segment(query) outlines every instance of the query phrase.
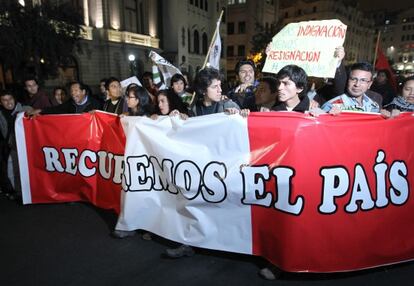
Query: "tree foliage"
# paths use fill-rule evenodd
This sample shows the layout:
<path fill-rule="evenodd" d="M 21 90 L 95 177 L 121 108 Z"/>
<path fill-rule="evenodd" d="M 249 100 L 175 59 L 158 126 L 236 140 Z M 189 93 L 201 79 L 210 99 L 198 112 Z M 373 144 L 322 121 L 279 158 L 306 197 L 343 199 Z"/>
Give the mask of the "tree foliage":
<path fill-rule="evenodd" d="M 0 8 L 0 61 L 5 69 L 10 69 L 15 79 L 23 77 L 29 73 L 33 73 L 41 80 L 56 76 L 57 72 L 59 66 L 65 66 L 75 48 L 80 49 L 79 41 L 82 30 L 82 17 L 70 4 L 66 3 L 58 5 L 51 5 L 46 3 L 41 5 L 23 7 L 16 1 L 1 1 Z"/>
<path fill-rule="evenodd" d="M 264 64 L 266 57 L 265 51 L 267 46 L 272 40 L 273 36 L 277 34 L 277 33 L 281 28 L 281 22 L 277 23 L 278 24 L 273 24 L 266 28 L 262 23 L 256 22 L 255 25 L 255 33 L 252 37 L 251 41 L 252 45 L 251 53 L 254 57 L 255 54 L 261 53 L 260 62 L 256 64 L 258 68 L 261 68 Z"/>

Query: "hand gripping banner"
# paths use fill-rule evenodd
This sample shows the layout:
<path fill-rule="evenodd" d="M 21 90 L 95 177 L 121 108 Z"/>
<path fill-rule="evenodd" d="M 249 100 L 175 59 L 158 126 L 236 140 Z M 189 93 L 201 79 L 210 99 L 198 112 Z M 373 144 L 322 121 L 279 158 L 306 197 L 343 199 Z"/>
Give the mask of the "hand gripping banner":
<path fill-rule="evenodd" d="M 122 181 L 121 210 L 116 228 L 125 230 L 144 229 L 173 240 L 200 247 L 262 256 L 287 271 L 331 272 L 357 270 L 414 259 L 414 223 L 412 216 L 414 205 L 412 196 L 414 159 L 412 148 L 414 141 L 413 113 L 404 113 L 396 119 L 386 120 L 379 115 L 355 113 L 344 113 L 338 116 L 323 115 L 317 118 L 290 112 L 273 113 L 252 113 L 247 120 L 237 115 L 229 116 L 222 114 L 193 118 L 185 121 L 170 117 L 161 117 L 157 120 L 138 117 L 126 117 L 121 120 L 126 136 Z M 50 181 L 49 176 L 66 176 L 67 165 L 63 161 L 75 157 L 74 162 L 81 162 L 83 150 L 88 148 L 97 154 L 97 160 L 87 160 L 86 169 L 98 168 L 99 149 L 119 155 L 122 147 L 115 152 L 106 141 L 123 141 L 114 135 L 123 136 L 117 120 L 106 113 L 78 116 L 88 122 L 109 122 L 103 129 L 91 128 L 88 141 L 96 140 L 106 147 L 79 147 L 77 157 L 62 149 L 75 146 L 73 140 L 54 141 L 61 136 L 54 135 L 58 127 L 48 128 L 58 117 L 45 116 L 31 121 L 23 118 L 26 142 L 29 138 L 42 137 L 44 141 L 26 148 L 28 166 L 35 165 L 35 177 L 44 177 L 42 181 L 33 179 L 32 172 L 34 167 L 30 167 L 29 191 L 33 202 L 50 202 L 81 198 L 89 201 L 92 188 L 97 199 L 108 191 L 109 185 L 98 188 L 93 184 L 86 184 L 84 178 L 72 188 L 69 183 L 60 186 L 58 181 Z M 56 154 L 44 152 L 44 146 L 57 148 L 62 168 L 54 161 L 55 171 L 46 171 L 48 158 L 56 158 Z M 64 131 L 70 133 L 72 120 L 64 117 L 60 124 L 67 124 Z M 70 174 L 73 181 L 84 173 L 82 166 L 75 175 Z M 71 133 L 67 138 L 84 139 Z M 108 128 L 113 136 L 102 136 Z M 112 179 L 112 184 L 119 187 L 118 180 Z M 27 124 L 36 126 L 29 131 Z M 90 178 L 102 176 L 97 172 Z M 38 129 L 44 125 L 48 131 Z M 45 189 L 44 181 L 49 182 Z"/>

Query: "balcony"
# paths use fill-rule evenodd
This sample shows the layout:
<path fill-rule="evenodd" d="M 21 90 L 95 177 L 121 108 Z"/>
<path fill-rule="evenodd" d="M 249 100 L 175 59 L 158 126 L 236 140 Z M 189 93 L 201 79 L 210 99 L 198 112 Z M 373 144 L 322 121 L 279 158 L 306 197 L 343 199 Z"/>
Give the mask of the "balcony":
<path fill-rule="evenodd" d="M 145 35 L 134 33 L 123 31 L 110 30 L 106 30 L 107 38 L 110 41 L 115 42 L 126 43 L 136 45 L 149 47 L 158 49 L 159 47 L 159 39 L 146 35 Z"/>

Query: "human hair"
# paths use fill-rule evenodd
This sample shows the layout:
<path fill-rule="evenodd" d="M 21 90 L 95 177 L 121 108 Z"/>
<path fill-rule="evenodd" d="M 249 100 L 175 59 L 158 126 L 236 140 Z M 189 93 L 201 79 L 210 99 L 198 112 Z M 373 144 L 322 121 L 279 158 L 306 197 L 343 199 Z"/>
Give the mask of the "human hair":
<path fill-rule="evenodd" d="M 69 89 L 74 85 L 76 84 L 80 86 L 79 87 L 80 89 L 85 91 L 86 95 L 88 95 L 89 94 L 88 89 L 89 91 L 89 87 L 82 82 L 78 81 L 72 81 L 74 82 L 70 82 L 69 85 Z"/>
<path fill-rule="evenodd" d="M 181 113 L 188 114 L 188 110 L 184 103 L 183 102 L 180 96 L 175 93 L 172 89 L 164 89 L 157 92 L 157 102 L 160 95 L 164 95 L 167 99 L 169 107 L 169 113 L 174 110 L 176 109 L 177 110 Z M 162 115 L 157 103 L 156 112 L 157 114 Z"/>
<path fill-rule="evenodd" d="M 381 73 L 382 73 L 387 77 L 385 78 L 390 79 L 391 76 L 388 70 L 386 69 L 381 69 L 377 71 L 377 76 Z"/>
<path fill-rule="evenodd" d="M 27 81 L 35 81 L 36 84 L 39 85 L 39 82 L 37 78 L 33 75 L 29 75 L 25 77 L 23 81 L 24 85 Z"/>
<path fill-rule="evenodd" d="M 275 93 L 276 92 L 278 88 L 278 84 L 277 80 L 273 77 L 267 76 L 264 77 L 259 79 L 259 82 L 263 82 L 267 83 L 270 89 L 271 93 Z"/>
<path fill-rule="evenodd" d="M 352 72 L 352 71 L 356 70 L 360 70 L 368 72 L 372 73 L 371 74 L 371 79 L 372 77 L 373 71 L 373 67 L 370 63 L 364 62 L 357 62 L 359 63 L 355 63 L 350 66 L 349 72 L 348 76 L 350 76 Z"/>
<path fill-rule="evenodd" d="M 104 82 L 106 85 L 107 78 L 103 78 L 99 81 L 100 83 Z"/>
<path fill-rule="evenodd" d="M 412 76 L 407 77 L 402 80 L 402 87 L 404 87 L 407 82 L 410 81 L 414 80 L 414 75 Z"/>
<path fill-rule="evenodd" d="M 204 95 L 207 91 L 207 89 L 211 84 L 214 79 L 219 80 L 223 79 L 220 73 L 217 69 L 216 69 L 209 67 L 201 70 L 197 73 L 195 81 L 194 88 L 199 100 L 203 100 L 204 96 Z"/>
<path fill-rule="evenodd" d="M 252 60 L 244 59 L 243 60 L 239 60 L 236 65 L 235 67 L 235 71 L 237 75 L 238 74 L 241 66 L 245 65 L 249 65 L 252 66 L 253 70 L 255 69 L 255 65 L 253 61 Z"/>
<path fill-rule="evenodd" d="M 13 97 L 15 99 L 16 99 L 15 96 L 11 91 L 12 90 L 7 90 L 8 89 L 4 90 L 0 90 L 0 97 L 3 97 L 9 95 Z"/>
<path fill-rule="evenodd" d="M 142 78 L 146 77 L 150 77 L 152 80 L 153 76 L 153 73 L 149 71 L 145 71 L 142 76 Z"/>
<path fill-rule="evenodd" d="M 287 77 L 288 78 L 295 83 L 296 87 L 302 89 L 302 92 L 299 93 L 299 98 L 301 99 L 306 95 L 307 91 L 307 75 L 305 71 L 300 67 L 296 65 L 287 65 L 282 68 L 277 74 L 277 78 L 279 81 Z"/>
<path fill-rule="evenodd" d="M 187 82 L 182 74 L 177 73 L 175 74 L 171 77 L 170 84 L 171 88 L 173 85 L 173 83 L 180 81 L 183 81 L 185 87 L 186 85 L 187 87 Z"/>
<path fill-rule="evenodd" d="M 130 93 L 131 94 L 139 101 L 137 108 L 138 109 L 135 115 L 141 116 L 143 115 L 147 115 L 147 116 L 151 115 L 153 109 L 151 100 L 149 95 L 146 89 L 140 86 L 133 86 L 129 88 L 128 93 L 128 97 Z"/>
<path fill-rule="evenodd" d="M 116 81 L 116 82 L 120 83 L 119 79 L 115 77 L 110 77 L 106 80 L 105 85 L 106 90 L 109 90 L 109 86 L 111 83 Z"/>

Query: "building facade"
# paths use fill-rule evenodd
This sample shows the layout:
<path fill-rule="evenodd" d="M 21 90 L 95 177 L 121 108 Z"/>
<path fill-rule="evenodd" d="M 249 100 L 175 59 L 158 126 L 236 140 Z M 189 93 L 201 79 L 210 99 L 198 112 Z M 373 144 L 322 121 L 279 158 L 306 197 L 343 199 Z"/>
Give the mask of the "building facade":
<path fill-rule="evenodd" d="M 244 59 L 249 55 L 253 46 L 252 42 L 253 35 L 257 32 L 256 28 L 258 24 L 266 29 L 270 29 L 278 22 L 279 0 L 228 0 L 227 3 L 228 12 L 227 33 L 227 76 L 229 80 L 234 80 L 236 75 L 234 69 L 236 64 L 239 60 Z"/>
<path fill-rule="evenodd" d="M 163 30 L 162 35 L 161 48 L 165 57 L 172 63 L 183 71 L 189 72 L 190 77 L 194 77 L 195 73 L 203 66 L 221 11 L 224 11 L 220 27 L 220 34 L 222 43 L 222 56 L 226 42 L 226 1 L 220 0 L 162 0 L 162 24 Z M 219 66 L 221 70 L 225 74 L 225 61 L 223 55 Z"/>

